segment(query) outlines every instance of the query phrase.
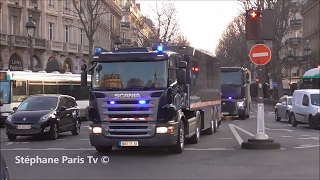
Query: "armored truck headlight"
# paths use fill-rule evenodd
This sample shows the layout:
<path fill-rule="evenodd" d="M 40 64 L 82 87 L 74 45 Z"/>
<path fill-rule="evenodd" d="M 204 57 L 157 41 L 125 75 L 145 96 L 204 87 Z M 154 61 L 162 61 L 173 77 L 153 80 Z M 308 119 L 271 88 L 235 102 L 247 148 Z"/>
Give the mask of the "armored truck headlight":
<path fill-rule="evenodd" d="M 101 134 L 102 132 L 102 128 L 100 127 L 89 127 L 89 129 L 90 133 L 97 134 Z"/>
<path fill-rule="evenodd" d="M 238 107 L 244 107 L 245 104 L 242 100 L 241 102 L 237 102 Z"/>
<path fill-rule="evenodd" d="M 157 127 L 156 132 L 158 134 L 173 133 L 174 131 L 174 127 L 170 126 L 171 127 Z"/>

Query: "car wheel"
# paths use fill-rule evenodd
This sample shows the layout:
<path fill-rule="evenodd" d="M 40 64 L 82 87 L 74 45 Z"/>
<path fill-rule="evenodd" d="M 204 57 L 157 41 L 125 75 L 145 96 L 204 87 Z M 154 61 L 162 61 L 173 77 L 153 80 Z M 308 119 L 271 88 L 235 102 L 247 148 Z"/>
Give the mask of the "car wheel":
<path fill-rule="evenodd" d="M 280 121 L 281 119 L 278 115 L 278 111 L 276 109 L 275 111 L 275 119 L 276 121 Z"/>
<path fill-rule="evenodd" d="M 74 127 L 75 128 L 71 131 L 72 135 L 79 135 L 80 133 L 81 123 L 79 119 L 77 120 L 76 121 Z"/>
<path fill-rule="evenodd" d="M 50 130 L 49 135 L 49 139 L 52 140 L 56 140 L 58 137 L 58 128 L 57 123 L 53 123 Z"/>
<path fill-rule="evenodd" d="M 291 123 L 290 113 L 288 111 L 286 114 L 286 121 L 287 123 Z"/>
<path fill-rule="evenodd" d="M 11 141 L 12 141 L 16 140 L 17 136 L 13 135 L 9 134 L 11 135 L 7 135 L 8 139 Z"/>
<path fill-rule="evenodd" d="M 291 117 L 291 125 L 295 127 L 298 125 L 298 124 L 295 118 L 294 114 L 292 114 Z"/>

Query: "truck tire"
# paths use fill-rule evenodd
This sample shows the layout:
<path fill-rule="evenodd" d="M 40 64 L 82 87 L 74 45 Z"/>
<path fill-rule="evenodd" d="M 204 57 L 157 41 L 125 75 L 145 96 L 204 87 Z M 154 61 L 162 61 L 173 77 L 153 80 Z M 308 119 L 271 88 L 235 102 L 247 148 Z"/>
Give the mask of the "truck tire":
<path fill-rule="evenodd" d="M 177 143 L 174 145 L 169 147 L 168 150 L 173 153 L 177 154 L 181 154 L 182 153 L 184 149 L 185 137 L 185 132 L 184 123 L 181 121 L 179 125 Z"/>
<path fill-rule="evenodd" d="M 197 112 L 196 115 L 197 120 L 196 121 L 196 126 L 195 133 L 189 140 L 189 142 L 193 144 L 197 144 L 200 140 L 201 130 L 201 116 L 200 112 Z"/>
<path fill-rule="evenodd" d="M 95 148 L 98 152 L 103 153 L 110 152 L 112 150 L 112 146 L 95 146 Z"/>
<path fill-rule="evenodd" d="M 246 114 L 239 114 L 239 118 L 242 120 L 246 120 Z"/>

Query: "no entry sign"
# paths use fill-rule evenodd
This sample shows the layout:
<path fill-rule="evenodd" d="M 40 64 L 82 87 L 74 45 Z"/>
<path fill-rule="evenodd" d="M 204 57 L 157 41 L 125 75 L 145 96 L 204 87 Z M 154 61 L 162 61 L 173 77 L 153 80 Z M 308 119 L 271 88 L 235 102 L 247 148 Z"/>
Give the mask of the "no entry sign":
<path fill-rule="evenodd" d="M 262 66 L 262 65 L 266 65 L 271 59 L 271 51 L 269 47 L 263 44 L 255 44 L 251 49 L 249 54 L 250 58 L 250 59 L 254 64 Z"/>

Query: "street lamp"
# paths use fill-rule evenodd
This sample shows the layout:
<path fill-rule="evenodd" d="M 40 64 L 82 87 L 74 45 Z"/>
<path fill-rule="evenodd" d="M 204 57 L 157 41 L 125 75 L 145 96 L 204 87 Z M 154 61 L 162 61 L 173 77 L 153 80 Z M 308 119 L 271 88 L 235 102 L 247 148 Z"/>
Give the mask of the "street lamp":
<path fill-rule="evenodd" d="M 293 56 L 292 52 L 290 48 L 289 53 L 287 56 L 289 63 L 289 68 L 290 76 L 289 75 L 290 80 L 289 78 L 290 82 L 289 86 L 291 87 L 291 80 L 292 76 L 291 67 L 291 61 L 293 61 L 294 55 Z"/>
<path fill-rule="evenodd" d="M 306 57 L 309 55 L 310 55 L 311 51 L 311 48 L 309 46 L 309 39 L 308 41 L 307 39 L 306 44 L 304 48 L 304 52 L 305 51 L 307 56 Z M 307 64 L 307 70 L 309 70 L 309 63 L 310 59 L 308 59 Z"/>
<path fill-rule="evenodd" d="M 121 44 L 122 46 L 122 40 L 121 42 L 120 36 L 116 36 L 118 37 L 116 38 L 114 43 L 116 46 L 117 49 Z"/>
<path fill-rule="evenodd" d="M 30 61 L 31 71 L 34 71 L 34 64 L 33 64 L 34 62 L 32 58 L 32 40 L 34 36 L 36 27 L 36 23 L 33 21 L 33 17 L 31 14 L 29 17 L 28 23 L 27 21 L 25 28 L 26 27 L 29 40 L 29 47 Z"/>

